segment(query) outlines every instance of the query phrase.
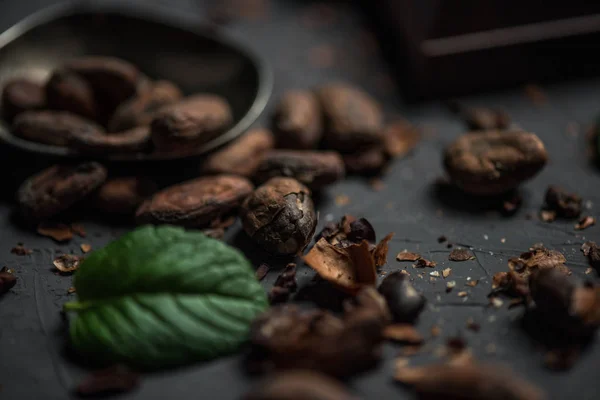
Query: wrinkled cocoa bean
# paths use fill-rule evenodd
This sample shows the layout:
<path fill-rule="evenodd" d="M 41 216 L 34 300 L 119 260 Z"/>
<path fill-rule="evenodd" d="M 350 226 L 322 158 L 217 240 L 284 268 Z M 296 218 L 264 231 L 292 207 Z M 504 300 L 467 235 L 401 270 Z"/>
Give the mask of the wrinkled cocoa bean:
<path fill-rule="evenodd" d="M 503 193 L 515 188 L 522 182 L 531 178 L 543 168 L 548 158 L 546 150 L 540 139 L 533 133 L 516 131 L 508 132 L 490 131 L 463 135 L 447 147 L 444 154 L 444 163 L 447 172 L 455 184 L 460 187 L 466 192 L 477 195 L 494 195 Z"/>
<path fill-rule="evenodd" d="M 322 86 L 318 89 L 317 93 L 325 118 L 325 129 L 324 138 L 328 148 L 342 152 L 356 152 L 366 147 L 383 144 L 382 126 L 383 118 L 380 105 L 365 92 L 357 88 L 344 84 L 339 83 Z"/>
<path fill-rule="evenodd" d="M 196 147 L 208 142 L 223 132 L 232 122 L 232 113 L 229 105 L 224 98 L 214 95 L 196 95 L 166 107 L 159 112 L 151 124 L 152 139 L 158 151 L 165 152 L 189 152 Z"/>
<path fill-rule="evenodd" d="M 293 178 L 272 178 L 253 192 L 244 202 L 240 213 L 244 229 L 251 238 L 268 252 L 285 255 L 299 254 L 303 251 L 311 240 L 316 228 L 317 220 L 310 190 Z"/>
<path fill-rule="evenodd" d="M 298 150 L 315 148 L 318 144 L 323 133 L 321 110 L 319 102 L 316 96 L 309 91 L 303 90 L 292 90 L 285 93 L 278 104 L 274 118 L 274 131 L 278 148 L 296 149 Z"/>
<path fill-rule="evenodd" d="M 127 131 L 114 134 L 110 134 L 89 135 L 78 132 L 74 132 L 70 141 L 71 146 L 85 153 L 102 153 L 106 154 L 138 152 L 148 150 L 150 146 L 150 129 L 146 126 L 140 126 Z"/>
<path fill-rule="evenodd" d="M 203 177 L 169 187 L 157 193 L 147 200 L 137 209 L 136 216 L 138 223 L 163 224 L 169 224 L 190 227 L 207 227 L 214 221 L 234 211 L 253 190 L 253 186 L 247 179 L 231 175 L 218 175 L 214 176 Z"/>
<path fill-rule="evenodd" d="M 67 111 L 91 120 L 98 120 L 100 113 L 95 97 L 94 91 L 88 81 L 72 71 L 61 69 L 54 72 L 46 85 L 46 92 L 48 107 L 55 110 Z"/>
<path fill-rule="evenodd" d="M 260 183 L 265 182 L 274 177 L 289 177 L 294 178 L 312 190 L 318 190 L 338 180 L 343 179 L 345 172 L 343 161 L 338 153 L 329 151 L 304 151 L 282 150 L 274 150 L 267 153 L 264 157 L 255 174 L 255 179 Z"/>
<path fill-rule="evenodd" d="M 103 136 L 104 132 L 102 128 L 96 124 L 79 116 L 67 112 L 53 111 L 28 111 L 18 115 L 15 119 L 13 125 L 13 133 L 19 137 L 31 141 L 59 146 L 67 146 L 75 136 L 80 137 L 88 137 Z"/>
<path fill-rule="evenodd" d="M 11 122 L 15 116 L 22 112 L 42 109 L 46 107 L 46 97 L 42 85 L 30 80 L 22 78 L 16 78 L 7 82 L 2 93 L 2 110 L 3 116 L 7 121 Z"/>
<path fill-rule="evenodd" d="M 206 174 L 214 174 L 225 173 L 239 175 L 247 177 L 252 177 L 262 160 L 265 154 L 274 147 L 274 138 L 270 131 L 263 129 L 255 129 L 250 131 L 232 143 L 227 145 L 223 148 L 208 156 L 202 164 L 200 168 L 201 173 Z"/>
<path fill-rule="evenodd" d="M 109 131 L 114 132 L 119 132 L 139 126 L 146 126 L 150 124 L 155 116 L 162 107 L 179 101 L 183 96 L 182 92 L 174 83 L 167 81 L 158 81 L 151 84 L 150 89 L 141 93 L 121 104 L 115 111 L 108 124 Z"/>
<path fill-rule="evenodd" d="M 157 188 L 156 184 L 148 179 L 143 177 L 118 177 L 107 180 L 95 193 L 92 202 L 95 208 L 109 214 L 133 214 L 138 206 L 147 198 L 155 192 Z"/>

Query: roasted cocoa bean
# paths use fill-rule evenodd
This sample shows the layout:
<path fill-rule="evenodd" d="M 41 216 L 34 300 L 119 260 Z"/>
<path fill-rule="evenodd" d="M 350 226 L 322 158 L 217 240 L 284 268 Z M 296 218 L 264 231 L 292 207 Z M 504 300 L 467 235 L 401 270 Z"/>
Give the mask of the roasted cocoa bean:
<path fill-rule="evenodd" d="M 186 153 L 191 151 L 196 147 L 208 142 L 223 132 L 232 122 L 232 116 L 230 106 L 224 98 L 214 95 L 196 95 L 166 107 L 160 111 L 151 124 L 152 139 L 157 150 L 161 152 L 179 152 Z"/>
<path fill-rule="evenodd" d="M 542 142 L 535 134 L 521 131 L 502 132 L 498 131 L 489 131 L 463 135 L 447 147 L 444 154 L 444 163 L 447 172 L 455 184 L 460 187 L 466 192 L 477 195 L 494 195 L 503 193 L 515 188 L 522 182 L 531 178 L 543 168 L 548 158 L 546 150 Z"/>
<path fill-rule="evenodd" d="M 147 200 L 138 208 L 136 215 L 138 223 L 163 224 L 168 224 L 200 228 L 207 227 L 214 221 L 225 216 L 234 211 L 253 190 L 252 184 L 246 178 L 230 175 L 217 175 L 215 176 L 203 177 L 169 187 L 157 193 Z"/>
<path fill-rule="evenodd" d="M 110 179 L 103 184 L 94 194 L 92 202 L 95 208 L 109 214 L 133 214 L 138 206 L 147 198 L 155 192 L 157 188 L 156 184 L 147 178 L 131 176 L 132 177 L 119 177 Z"/>
<path fill-rule="evenodd" d="M 318 190 L 338 180 L 343 179 L 345 172 L 344 164 L 339 154 L 331 151 L 304 151 L 282 150 L 274 150 L 267 153 L 264 157 L 255 174 L 255 178 L 258 182 L 263 183 L 274 177 L 289 177 L 294 178 L 312 190 Z"/>
<path fill-rule="evenodd" d="M 103 166 L 95 162 L 89 162 L 72 166 L 67 165 L 63 166 L 55 165 L 27 179 L 19 188 L 17 194 L 17 199 L 24 217 L 29 220 L 38 221 L 49 218 L 67 209 L 77 202 L 81 200 L 98 187 L 106 180 L 107 172 Z"/>
<path fill-rule="evenodd" d="M 7 121 L 11 122 L 15 116 L 22 112 L 42 109 L 46 107 L 46 97 L 42 85 L 30 80 L 22 78 L 17 78 L 8 81 L 4 87 L 2 94 L 2 110 L 3 116 Z"/>
<path fill-rule="evenodd" d="M 15 119 L 13 125 L 13 133 L 19 137 L 31 141 L 59 146 L 67 146 L 74 137 L 95 137 L 104 135 L 103 129 L 95 123 L 68 112 L 56 111 L 28 111 L 18 115 Z"/>
<path fill-rule="evenodd" d="M 250 131 L 243 136 L 207 157 L 200 167 L 200 172 L 204 174 L 217 174 L 222 173 L 239 175 L 247 177 L 253 176 L 260 163 L 261 163 L 265 154 L 274 147 L 274 138 L 270 131 L 263 129 L 255 129 Z"/>
<path fill-rule="evenodd" d="M 94 91 L 88 81 L 72 71 L 61 69 L 54 72 L 46 85 L 46 92 L 48 107 L 55 110 L 67 111 L 91 120 L 96 120 L 100 117 L 100 112 L 95 98 Z"/>
<path fill-rule="evenodd" d="M 383 117 L 380 105 L 364 91 L 346 84 L 337 83 L 323 86 L 317 89 L 317 93 L 325 118 L 325 125 L 324 138 L 328 148 L 342 152 L 357 152 L 364 148 L 382 144 L 383 138 L 382 129 Z"/>
<path fill-rule="evenodd" d="M 292 90 L 285 93 L 279 101 L 274 118 L 274 131 L 278 148 L 296 149 L 298 150 L 315 148 L 321 139 L 323 132 L 321 108 L 318 99 L 312 92 L 305 90 Z"/>
<path fill-rule="evenodd" d="M 108 124 L 108 130 L 111 132 L 119 132 L 139 126 L 145 126 L 149 125 L 160 109 L 167 105 L 177 102 L 183 97 L 181 90 L 173 83 L 169 81 L 158 81 L 151 84 L 150 89 L 139 94 L 121 104 L 115 111 Z"/>
<path fill-rule="evenodd" d="M 70 141 L 71 146 L 85 153 L 100 153 L 107 154 L 122 153 L 141 152 L 149 149 L 150 145 L 150 128 L 146 126 L 140 126 L 127 131 L 114 134 L 105 134 L 89 135 L 78 132 L 74 132 Z"/>
<path fill-rule="evenodd" d="M 269 252 L 277 254 L 288 255 L 298 254 L 303 251 L 311 240 L 315 230 L 317 221 L 310 190 L 295 179 L 289 178 L 272 178 L 253 192 L 243 203 L 241 211 L 241 217 L 244 230 L 256 243 Z"/>

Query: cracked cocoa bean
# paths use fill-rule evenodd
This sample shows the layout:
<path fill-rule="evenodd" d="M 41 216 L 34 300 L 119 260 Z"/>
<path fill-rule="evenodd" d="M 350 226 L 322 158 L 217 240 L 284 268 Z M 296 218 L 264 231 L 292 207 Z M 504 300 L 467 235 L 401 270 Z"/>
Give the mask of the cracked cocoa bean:
<path fill-rule="evenodd" d="M 54 111 L 28 111 L 18 115 L 15 119 L 13 125 L 13 133 L 17 136 L 24 139 L 35 142 L 59 146 L 68 146 L 74 137 L 92 137 L 104 135 L 104 130 L 98 125 L 88 120 L 68 112 Z"/>

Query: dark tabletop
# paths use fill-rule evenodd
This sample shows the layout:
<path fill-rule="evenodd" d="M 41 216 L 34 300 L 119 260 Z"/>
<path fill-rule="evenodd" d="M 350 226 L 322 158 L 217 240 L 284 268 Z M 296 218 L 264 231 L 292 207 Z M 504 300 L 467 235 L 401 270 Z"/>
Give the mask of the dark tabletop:
<path fill-rule="evenodd" d="M 600 226 L 576 232 L 571 221 L 548 224 L 525 216 L 539 211 L 547 185 L 556 184 L 583 195 L 589 216 L 598 215 L 600 171 L 586 157 L 585 130 L 600 111 L 600 79 L 557 84 L 543 88 L 546 101 L 535 105 L 522 88 L 463 98 L 464 103 L 505 108 L 519 126 L 538 134 L 546 145 L 552 161 L 537 177 L 523 186 L 524 204 L 514 217 L 504 217 L 492 208 L 450 190 L 439 190 L 434 181 L 443 174 L 440 151 L 465 128 L 441 103 L 404 105 L 380 56 L 374 37 L 365 29 L 359 14 L 347 1 L 324 6 L 306 1 L 247 1 L 267 5 L 224 28 L 226 32 L 249 45 L 271 62 L 275 77 L 274 96 L 260 122 L 265 125 L 276 98 L 286 89 L 311 86 L 335 79 L 350 81 L 363 87 L 382 102 L 389 117 L 400 115 L 423 127 L 424 140 L 411 156 L 393 163 L 383 180 L 385 188 L 376 192 L 366 180 L 353 178 L 331 186 L 319 202 L 320 226 L 347 213 L 369 218 L 380 237 L 394 231 L 385 272 L 406 266 L 395 261 L 395 253 L 405 249 L 419 252 L 437 263 L 436 272 L 451 266 L 451 280 L 457 281 L 457 289 L 447 295 L 443 278 L 431 283 L 427 274 L 422 280 L 413 274 L 415 286 L 424 291 L 429 303 L 416 328 L 427 337 L 433 324 L 441 327 L 441 336 L 429 339 L 423 353 L 413 358 L 415 364 L 435 359 L 435 349 L 451 336 L 462 335 L 478 359 L 509 363 L 517 373 L 540 385 L 551 399 L 575 398 L 584 399 L 597 398 L 597 370 L 600 366 L 600 347 L 593 342 L 570 371 L 557 373 L 544 369 L 538 344 L 521 326 L 522 309 L 492 308 L 487 306 L 492 274 L 507 269 L 507 259 L 516 256 L 538 242 L 564 253 L 575 276 L 597 279 L 597 274 L 584 275 L 588 263 L 578 248 L 586 240 L 600 240 Z M 0 299 L 0 399 L 63 399 L 87 371 L 64 358 L 64 324 L 59 311 L 70 296 L 71 277 L 56 275 L 51 264 L 58 250 L 81 254 L 80 244 L 89 243 L 97 249 L 130 228 L 83 220 L 88 237 L 75 239 L 66 245 L 58 245 L 14 224 L 12 203 L 0 203 L 0 265 L 14 268 L 19 279 L 14 289 Z M 253 383 L 241 373 L 239 356 L 146 376 L 140 389 L 122 397 L 128 399 L 236 399 Z M 400 348 L 387 344 L 383 363 L 378 368 L 348 382 L 359 396 L 370 399 L 413 398 L 409 391 L 392 383 L 394 359 Z M 35 10 L 53 2 L 46 0 L 4 0 L 0 5 L 0 31 Z M 442 234 L 453 242 L 472 247 L 477 260 L 460 263 L 448 262 L 448 248 L 436 240 Z M 242 247 L 257 266 L 263 260 L 255 253 L 236 224 L 228 233 L 229 241 Z M 311 300 L 313 271 L 301 264 L 299 271 L 300 296 Z M 176 5 L 185 12 L 202 14 L 200 3 L 189 0 L 162 1 L 163 5 Z M 13 159 L 8 166 L 4 159 L 2 175 L 7 179 L 26 167 Z M 35 251 L 31 256 L 17 256 L 9 252 L 19 241 Z M 465 328 L 469 317 L 482 326 L 478 333 Z M 268 289 L 277 275 L 276 269 L 263 282 Z M 340 196 L 348 196 L 349 204 L 335 205 Z M 477 287 L 464 286 L 468 280 L 479 280 Z M 463 289 L 469 293 L 464 299 L 456 295 Z"/>

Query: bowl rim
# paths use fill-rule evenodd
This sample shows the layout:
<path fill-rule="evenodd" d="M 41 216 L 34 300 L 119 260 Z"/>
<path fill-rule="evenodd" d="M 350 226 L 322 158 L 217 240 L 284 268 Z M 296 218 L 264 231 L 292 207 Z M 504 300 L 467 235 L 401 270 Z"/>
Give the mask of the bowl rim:
<path fill-rule="evenodd" d="M 28 152 L 67 158 L 84 158 L 111 161 L 160 161 L 179 160 L 201 156 L 235 139 L 248 130 L 266 108 L 273 90 L 273 73 L 269 64 L 252 49 L 250 45 L 244 44 L 228 35 L 209 29 L 206 20 L 196 15 L 154 4 L 140 4 L 107 0 L 99 1 L 71 0 L 43 8 L 23 18 L 0 34 L 0 53 L 5 46 L 33 29 L 57 19 L 81 14 L 110 13 L 125 17 L 135 18 L 177 29 L 221 43 L 246 57 L 255 67 L 258 77 L 258 88 L 251 106 L 238 122 L 222 134 L 189 153 L 180 154 L 176 153 L 153 153 L 111 154 L 83 153 L 72 148 L 50 145 L 26 140 L 13 135 L 5 122 L 0 123 L 0 141 L 11 146 Z"/>

